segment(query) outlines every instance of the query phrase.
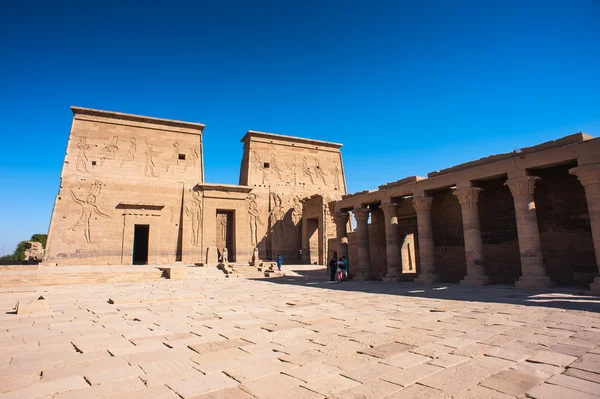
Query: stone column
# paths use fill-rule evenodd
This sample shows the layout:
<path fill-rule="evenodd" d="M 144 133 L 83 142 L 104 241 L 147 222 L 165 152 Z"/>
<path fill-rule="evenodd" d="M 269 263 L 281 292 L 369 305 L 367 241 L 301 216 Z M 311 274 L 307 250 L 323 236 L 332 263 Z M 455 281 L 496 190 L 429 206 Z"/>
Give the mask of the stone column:
<path fill-rule="evenodd" d="M 334 214 L 334 218 L 336 226 L 337 255 L 338 259 L 344 256 L 348 256 L 347 226 L 349 218 L 349 214 L 346 212 L 342 212 Z"/>
<path fill-rule="evenodd" d="M 412 202 L 417 214 L 420 263 L 420 273 L 415 282 L 422 284 L 430 284 L 439 281 L 439 276 L 435 274 L 435 252 L 431 219 L 431 212 L 433 197 L 415 197 Z"/>
<path fill-rule="evenodd" d="M 584 187 L 586 195 L 593 242 L 595 251 L 596 263 L 600 272 L 600 163 L 584 165 L 569 170 L 570 173 L 576 175 Z M 596 277 L 594 282 L 589 286 L 593 293 L 600 294 L 600 277 Z"/>
<path fill-rule="evenodd" d="M 513 196 L 514 202 L 520 253 L 522 277 L 514 284 L 519 288 L 531 288 L 535 289 L 546 288 L 553 286 L 552 282 L 546 274 L 544 265 L 540 238 L 537 220 L 536 205 L 534 199 L 534 194 L 535 184 L 539 177 L 533 176 L 524 176 L 508 179 L 504 184 L 509 186 Z"/>
<path fill-rule="evenodd" d="M 398 219 L 396 213 L 398 204 L 394 203 L 385 203 L 380 206 L 384 213 L 385 223 L 386 257 L 387 259 L 387 271 L 386 275 L 383 279 L 383 281 L 392 282 L 402 281 L 402 264 L 400 247 L 398 244 Z"/>
<path fill-rule="evenodd" d="M 359 272 L 356 279 L 359 280 L 369 280 L 373 278 L 370 269 L 370 247 L 369 242 L 368 219 L 370 211 L 368 208 L 355 208 L 353 212 L 357 222 L 356 233 L 357 237 L 358 255 L 357 264 Z"/>
<path fill-rule="evenodd" d="M 467 274 L 460 284 L 478 286 L 488 285 L 489 281 L 489 277 L 485 275 L 482 242 L 478 206 L 479 193 L 483 190 L 477 187 L 466 187 L 454 191 L 453 195 L 457 197 L 461 205 L 462 211 L 463 226 L 465 249 Z"/>

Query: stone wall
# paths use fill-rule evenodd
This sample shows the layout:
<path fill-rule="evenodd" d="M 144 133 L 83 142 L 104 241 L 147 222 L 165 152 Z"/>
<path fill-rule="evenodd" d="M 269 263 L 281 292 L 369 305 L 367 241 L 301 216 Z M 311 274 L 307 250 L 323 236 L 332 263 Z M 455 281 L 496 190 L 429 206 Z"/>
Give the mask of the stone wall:
<path fill-rule="evenodd" d="M 484 266 L 486 273 L 494 283 L 513 283 L 518 280 L 521 273 L 519 248 L 513 198 L 509 188 L 504 184 L 506 177 L 478 182 L 478 186 L 484 190 L 479 193 L 479 214 L 484 256 Z"/>
<path fill-rule="evenodd" d="M 536 184 L 535 197 L 540 235 L 546 272 L 550 278 L 558 284 L 589 283 L 597 271 L 587 205 L 584 188 L 574 175 L 568 174 L 568 169 L 577 166 L 573 164 L 567 164 L 533 172 L 541 178 Z"/>
<path fill-rule="evenodd" d="M 453 194 L 451 189 L 433 191 L 430 195 L 434 198 L 432 208 L 432 222 L 435 251 L 435 269 L 442 281 L 457 282 L 466 274 L 466 265 L 461 207 L 457 198 Z"/>

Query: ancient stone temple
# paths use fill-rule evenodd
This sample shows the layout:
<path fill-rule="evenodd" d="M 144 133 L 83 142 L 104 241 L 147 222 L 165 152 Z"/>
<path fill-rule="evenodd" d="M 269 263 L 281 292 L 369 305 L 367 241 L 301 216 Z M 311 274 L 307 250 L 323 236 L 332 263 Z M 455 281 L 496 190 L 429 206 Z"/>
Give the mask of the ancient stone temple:
<path fill-rule="evenodd" d="M 592 291 L 600 293 L 599 265 L 600 259 L 600 140 L 579 132 L 567 137 L 510 153 L 496 155 L 428 174 L 428 178 L 413 176 L 380 186 L 377 190 L 346 195 L 335 204 L 338 254 L 348 254 L 352 271 L 361 279 L 381 279 L 389 281 L 415 280 L 422 283 L 442 281 L 476 285 L 499 283 L 515 283 L 518 288 L 542 288 L 554 285 L 591 285 Z M 347 221 L 351 213 L 356 219 L 356 229 L 348 232 Z"/>
<path fill-rule="evenodd" d="M 203 150 L 202 141 L 204 125 L 128 114 L 73 107 L 74 116 L 62 171 L 60 189 L 54 205 L 44 263 L 51 265 L 109 265 L 197 263 L 216 264 L 225 258 L 231 262 L 245 263 L 273 259 L 280 254 L 289 262 L 324 262 L 328 252 L 328 244 L 335 236 L 335 224 L 328 206 L 347 192 L 339 144 L 253 131 L 248 131 L 242 139 L 244 145 L 239 185 L 214 184 L 204 182 Z M 309 217 L 303 217 L 305 207 Z"/>

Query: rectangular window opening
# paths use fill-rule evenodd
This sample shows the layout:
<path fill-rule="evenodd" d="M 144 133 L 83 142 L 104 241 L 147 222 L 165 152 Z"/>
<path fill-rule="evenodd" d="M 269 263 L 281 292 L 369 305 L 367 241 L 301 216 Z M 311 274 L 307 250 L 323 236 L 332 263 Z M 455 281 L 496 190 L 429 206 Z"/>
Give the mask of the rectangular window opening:
<path fill-rule="evenodd" d="M 270 166 L 270 164 L 266 162 L 265 162 L 263 166 L 265 167 L 263 168 L 269 168 Z"/>
<path fill-rule="evenodd" d="M 91 165 L 94 166 L 96 166 L 97 162 L 95 161 L 91 161 Z"/>
<path fill-rule="evenodd" d="M 178 157 L 179 160 L 184 160 L 186 159 L 186 155 L 184 154 L 179 154 Z"/>

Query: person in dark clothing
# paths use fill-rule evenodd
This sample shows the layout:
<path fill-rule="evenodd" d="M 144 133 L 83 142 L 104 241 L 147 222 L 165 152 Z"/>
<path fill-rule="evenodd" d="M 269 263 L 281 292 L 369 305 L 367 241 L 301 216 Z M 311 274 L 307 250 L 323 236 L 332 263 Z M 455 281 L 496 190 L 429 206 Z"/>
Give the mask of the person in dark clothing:
<path fill-rule="evenodd" d="M 335 258 L 332 258 L 329 263 L 330 275 L 330 279 L 331 281 L 335 281 L 337 268 L 337 262 Z"/>

